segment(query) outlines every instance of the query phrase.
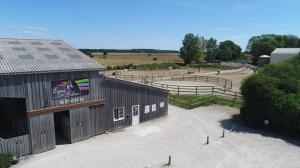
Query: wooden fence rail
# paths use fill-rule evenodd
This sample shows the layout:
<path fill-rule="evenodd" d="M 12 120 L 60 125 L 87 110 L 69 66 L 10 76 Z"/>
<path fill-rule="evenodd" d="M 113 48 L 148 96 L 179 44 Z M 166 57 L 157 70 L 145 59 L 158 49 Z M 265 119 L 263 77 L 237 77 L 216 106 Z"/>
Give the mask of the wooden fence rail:
<path fill-rule="evenodd" d="M 228 99 L 232 99 L 240 101 L 242 101 L 242 95 L 238 92 L 232 91 L 222 87 L 212 86 L 188 86 L 172 85 L 150 82 L 149 85 L 155 87 L 162 88 L 168 90 L 169 90 L 170 93 L 177 94 L 182 94 L 201 95 L 209 95 L 223 97 Z"/>
<path fill-rule="evenodd" d="M 2 154 L 14 156 L 24 156 L 30 154 L 29 141 L 29 135 L 24 135 L 22 136 L 16 137 L 8 139 L 0 139 L 0 154 Z"/>
<path fill-rule="evenodd" d="M 112 76 L 112 77 L 125 80 L 131 80 L 129 81 L 136 80 L 141 80 L 142 83 L 164 80 L 170 80 L 189 81 L 198 81 L 215 84 L 219 86 L 223 87 L 227 89 L 231 89 L 232 87 L 232 81 L 222 78 L 210 76 L 189 75 L 166 75 L 168 76 L 160 75 L 122 75 L 118 76 Z"/>

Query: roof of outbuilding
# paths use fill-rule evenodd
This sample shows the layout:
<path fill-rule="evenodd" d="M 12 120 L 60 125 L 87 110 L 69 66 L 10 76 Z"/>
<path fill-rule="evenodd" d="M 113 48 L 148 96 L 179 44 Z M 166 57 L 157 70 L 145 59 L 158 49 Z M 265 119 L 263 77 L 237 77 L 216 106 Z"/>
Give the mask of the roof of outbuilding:
<path fill-rule="evenodd" d="M 105 69 L 104 67 L 78 50 L 61 40 L 52 40 L 30 39 L 22 39 L 4 38 L 0 38 L 0 75 L 14 74 L 35 73 L 49 72 L 72 71 L 99 70 Z"/>
<path fill-rule="evenodd" d="M 274 54 L 296 54 L 300 53 L 300 48 L 277 48 L 271 53 Z"/>

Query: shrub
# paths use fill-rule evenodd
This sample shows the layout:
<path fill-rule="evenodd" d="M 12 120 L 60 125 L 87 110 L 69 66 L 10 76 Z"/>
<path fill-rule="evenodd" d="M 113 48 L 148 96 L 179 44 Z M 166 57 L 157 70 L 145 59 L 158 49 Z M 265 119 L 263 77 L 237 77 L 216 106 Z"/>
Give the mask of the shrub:
<path fill-rule="evenodd" d="M 269 119 L 270 123 L 269 127 L 275 128 L 286 129 L 293 131 L 300 131 L 300 55 L 295 58 L 284 63 L 273 65 L 269 65 L 265 66 L 263 70 L 260 70 L 257 74 L 250 77 L 243 82 L 241 89 L 243 97 L 245 101 L 241 109 L 241 114 L 243 119 L 247 124 L 259 127 L 263 127 L 265 125 L 263 123 L 265 119 Z"/>
<path fill-rule="evenodd" d="M 155 56 L 153 59 L 153 61 L 157 61 L 158 60 Z"/>
<path fill-rule="evenodd" d="M 9 168 L 11 165 L 11 161 L 13 159 L 9 156 L 0 154 L 0 168 Z"/>

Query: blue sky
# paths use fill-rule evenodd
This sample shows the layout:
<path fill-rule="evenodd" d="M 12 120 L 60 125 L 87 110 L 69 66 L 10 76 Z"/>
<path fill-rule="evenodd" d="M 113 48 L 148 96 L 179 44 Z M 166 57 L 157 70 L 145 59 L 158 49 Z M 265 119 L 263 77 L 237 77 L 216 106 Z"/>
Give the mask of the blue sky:
<path fill-rule="evenodd" d="M 113 48 L 118 49 L 141 48 L 172 49 L 178 50 L 185 34 L 191 32 L 208 38 L 213 37 L 220 41 L 228 39 L 232 40 L 245 48 L 248 40 L 251 36 L 267 33 L 288 34 L 292 34 L 300 36 L 300 0 L 25 0 L 2 0 L 0 8 L 0 37 L 35 38 L 62 39 L 78 48 Z"/>

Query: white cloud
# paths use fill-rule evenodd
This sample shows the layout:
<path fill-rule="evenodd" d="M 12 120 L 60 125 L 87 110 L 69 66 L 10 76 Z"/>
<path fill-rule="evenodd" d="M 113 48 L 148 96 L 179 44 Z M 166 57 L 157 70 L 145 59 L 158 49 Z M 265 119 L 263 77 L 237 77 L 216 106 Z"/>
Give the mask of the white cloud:
<path fill-rule="evenodd" d="M 46 34 L 48 31 L 48 29 L 44 27 L 26 26 L 28 27 L 24 27 L 21 31 L 23 33 L 28 34 L 39 35 Z"/>

